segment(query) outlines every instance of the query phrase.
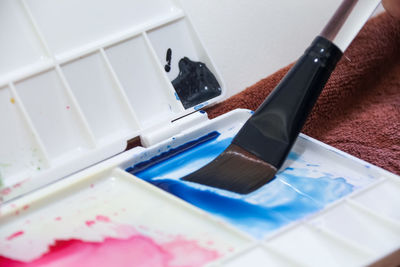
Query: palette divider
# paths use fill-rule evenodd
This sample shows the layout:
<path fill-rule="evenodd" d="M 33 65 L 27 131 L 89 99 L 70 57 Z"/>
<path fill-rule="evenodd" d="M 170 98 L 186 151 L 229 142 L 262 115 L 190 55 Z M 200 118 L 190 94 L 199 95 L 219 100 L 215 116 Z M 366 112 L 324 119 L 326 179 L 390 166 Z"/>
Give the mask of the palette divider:
<path fill-rule="evenodd" d="M 86 139 L 91 148 L 95 148 L 99 146 L 95 136 L 92 130 L 91 129 L 89 124 L 74 94 L 71 89 L 69 84 L 59 64 L 56 64 L 55 69 L 67 94 L 70 99 L 72 103 L 72 105 L 76 111 L 79 117 L 79 120 L 84 129 L 83 133 L 86 135 Z"/>
<path fill-rule="evenodd" d="M 305 265 L 302 263 L 298 261 L 293 257 L 287 256 L 287 254 L 285 254 L 277 250 L 271 246 L 266 242 L 263 242 L 261 247 L 270 253 L 271 253 L 277 257 L 288 263 L 292 266 L 303 267 L 307 267 L 307 265 Z"/>
<path fill-rule="evenodd" d="M 14 83 L 10 82 L 8 85 L 9 88 L 12 96 L 15 100 L 15 103 L 21 114 L 27 126 L 33 137 L 34 141 L 36 144 L 39 150 L 39 152 L 41 156 L 44 161 L 44 167 L 49 168 L 52 166 L 52 163 L 48 152 L 44 145 L 44 144 L 30 117 L 15 87 Z"/>
<path fill-rule="evenodd" d="M 136 128 L 143 129 L 143 125 L 141 121 L 140 121 L 129 100 L 125 90 L 116 73 L 107 55 L 104 50 L 104 48 L 101 48 L 97 51 L 99 52 L 106 67 L 108 72 L 109 72 L 113 82 L 115 84 L 114 88 L 120 99 L 121 99 L 124 106 L 131 118 L 131 122 L 133 127 Z"/>
<path fill-rule="evenodd" d="M 344 244 L 352 249 L 357 250 L 362 253 L 372 258 L 376 255 L 375 254 L 372 250 L 364 246 L 358 244 L 352 240 L 342 235 L 336 233 L 326 228 L 326 227 L 314 225 L 313 224 L 309 222 L 305 222 L 304 226 L 309 228 L 310 229 L 315 232 L 320 233 L 331 239 Z"/>
<path fill-rule="evenodd" d="M 321 227 L 317 227 L 311 224 L 307 221 L 303 221 L 298 227 L 304 227 L 309 230 L 315 233 L 315 235 L 321 236 L 327 240 L 328 242 L 337 243 L 341 245 L 341 247 L 346 247 L 363 255 L 369 258 L 366 258 L 366 264 L 375 257 L 374 253 L 367 248 L 361 246 L 348 239 Z M 279 254 L 286 259 L 287 258 L 296 263 L 295 266 L 305 266 L 301 263 L 297 263 L 296 259 L 292 257 L 285 255 L 267 242 L 265 240 L 264 244 L 269 250 L 275 252 L 273 253 Z M 292 230 L 295 230 L 296 226 L 295 228 Z M 285 231 L 288 232 L 290 231 Z"/>
<path fill-rule="evenodd" d="M 170 100 L 170 103 L 174 103 L 175 109 L 178 109 L 178 111 L 183 111 L 185 110 L 182 103 L 176 99 L 176 92 L 171 82 L 165 72 L 164 68 L 161 63 L 154 48 L 152 43 L 149 38 L 146 31 L 145 30 L 142 34 L 142 35 L 149 50 L 151 55 L 151 57 L 157 67 L 157 70 L 162 77 L 163 79 L 164 84 L 167 89 L 167 95 Z M 171 21 L 172 22 L 176 20 Z M 180 18 L 176 19 L 177 20 Z"/>
<path fill-rule="evenodd" d="M 260 246 L 260 241 L 254 240 L 253 242 L 248 244 L 248 245 L 241 248 L 233 253 L 227 255 L 217 259 L 214 261 L 206 265 L 206 267 L 211 267 L 224 266 L 224 264 L 232 261 L 244 254 Z"/>
<path fill-rule="evenodd" d="M 393 174 L 393 173 L 389 173 L 391 174 L 387 176 L 386 179 L 389 180 L 399 186 L 400 186 L 400 181 L 399 177 Z"/>
<path fill-rule="evenodd" d="M 384 214 L 378 213 L 375 211 L 369 208 L 364 205 L 360 204 L 360 203 L 353 199 L 350 198 L 345 200 L 349 205 L 355 209 L 360 211 L 367 215 L 375 218 L 385 223 L 386 224 L 390 225 L 395 228 L 397 228 L 399 231 L 400 233 L 400 222 L 397 221 L 391 218 Z"/>
<path fill-rule="evenodd" d="M 30 22 L 33 29 L 41 44 L 42 45 L 47 56 L 54 59 L 53 54 L 52 54 L 50 49 L 45 38 L 40 29 L 31 11 L 31 10 L 26 2 L 26 0 L 19 0 L 27 17 Z"/>

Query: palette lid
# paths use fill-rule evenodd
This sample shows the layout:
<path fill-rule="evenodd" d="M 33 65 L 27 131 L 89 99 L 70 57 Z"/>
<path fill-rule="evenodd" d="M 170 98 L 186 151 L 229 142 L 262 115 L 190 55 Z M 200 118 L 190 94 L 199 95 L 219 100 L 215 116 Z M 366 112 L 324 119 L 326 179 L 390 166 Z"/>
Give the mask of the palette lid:
<path fill-rule="evenodd" d="M 5 195 L 8 188 L 27 181 L 35 188 L 85 168 L 125 150 L 128 141 L 151 129 L 167 125 L 176 119 L 222 99 L 225 91 L 222 79 L 183 9 L 174 0 L 149 0 L 145 1 L 67 0 L 3 0 L 1 4 L 0 85 L 0 120 L 1 124 L 0 153 L 0 173 Z"/>

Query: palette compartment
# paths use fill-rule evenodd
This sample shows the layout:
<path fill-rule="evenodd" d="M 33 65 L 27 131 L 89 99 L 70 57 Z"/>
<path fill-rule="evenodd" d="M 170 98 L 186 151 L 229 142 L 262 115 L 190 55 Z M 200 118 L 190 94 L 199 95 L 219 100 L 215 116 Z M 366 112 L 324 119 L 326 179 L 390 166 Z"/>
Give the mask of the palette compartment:
<path fill-rule="evenodd" d="M 180 97 L 186 109 L 195 106 L 196 110 L 208 104 L 201 100 L 195 101 L 185 104 L 184 93 L 179 91 L 181 85 L 178 81 L 187 70 L 197 68 L 196 72 L 200 73 L 198 80 L 207 75 L 208 71 L 201 71 L 208 68 L 214 76 L 211 79 L 216 82 L 204 82 L 206 87 L 205 91 L 209 91 L 214 90 L 215 94 L 212 99 L 218 100 L 223 98 L 225 85 L 218 72 L 215 65 L 202 44 L 195 29 L 191 23 L 190 19 L 186 17 L 175 20 L 146 32 L 150 42 L 160 63 L 163 67 L 168 78 L 174 85 L 177 97 Z M 185 88 L 181 91 L 189 89 Z"/>
<path fill-rule="evenodd" d="M 309 222 L 310 224 L 319 229 L 324 229 L 344 238 L 351 240 L 359 246 L 363 247 L 376 257 L 395 250 L 400 242 L 400 224 L 397 224 L 389 222 L 383 217 L 368 213 L 363 210 L 349 204 L 348 205 L 348 199 L 338 205 L 326 210 Z"/>
<path fill-rule="evenodd" d="M 26 79 L 15 84 L 16 91 L 35 127 L 42 139 L 45 147 L 50 157 L 55 159 L 64 155 L 78 153 L 87 149 L 92 145 L 91 133 L 87 129 L 74 100 L 68 92 L 56 70 L 52 69 L 35 76 Z"/>
<path fill-rule="evenodd" d="M 379 184 L 375 187 L 365 191 L 357 195 L 352 198 L 353 203 L 360 206 L 365 208 L 370 211 L 384 217 L 386 217 L 390 220 L 396 222 L 400 225 L 400 186 L 399 179 L 396 175 L 392 178 L 390 178 Z M 392 177 L 393 175 L 388 176 Z"/>
<path fill-rule="evenodd" d="M 169 18 L 181 13 L 180 9 L 176 7 L 172 1 L 153 0 L 149 1 L 129 1 L 119 0 L 111 2 L 102 0 L 102 1 L 91 0 L 83 2 L 76 0 L 60 0 L 56 2 L 47 0 L 34 1 L 30 0 L 24 0 L 44 38 L 50 49 L 57 59 L 61 59 L 69 56 L 78 51 L 91 49 L 111 39 L 138 31 L 145 27 L 151 27 L 152 24 Z"/>
<path fill-rule="evenodd" d="M 352 246 L 346 242 L 336 238 L 332 238 L 329 234 L 307 226 L 308 225 L 301 225 L 291 229 L 291 230 L 281 234 L 268 241 L 266 244 L 267 248 L 280 253 L 296 261 L 305 266 L 356 266 L 365 265 L 373 259 L 372 256 L 361 248 Z"/>
<path fill-rule="evenodd" d="M 0 250 L 1 256 L 18 260 L 29 261 L 43 255 L 55 240 L 66 240 L 77 239 L 87 242 L 103 242 L 107 238 L 126 239 L 133 235 L 146 237 L 159 244 L 175 243 L 177 249 L 187 250 L 187 254 L 179 254 L 176 260 L 191 262 L 191 254 L 203 249 L 214 255 L 214 259 L 239 251 L 252 242 L 251 238 L 215 219 L 211 216 L 156 188 L 138 179 L 115 167 L 95 166 L 90 169 L 35 192 L 23 198 L 2 206 L 2 211 L 0 237 Z M 22 233 L 15 237 L 10 237 L 16 233 Z"/>
<path fill-rule="evenodd" d="M 143 33 L 130 39 L 126 40 L 105 48 L 104 53 L 110 64 L 110 68 L 112 69 L 131 106 L 141 123 L 141 128 L 147 128 L 162 123 L 167 123 L 178 114 L 183 111 L 182 105 L 176 98 L 174 94 L 173 89 L 169 81 L 165 79 L 163 71 L 155 59 L 152 51 L 146 41 L 146 37 Z"/>
<path fill-rule="evenodd" d="M 139 128 L 138 122 L 134 114 L 130 113 L 129 106 L 123 105 L 124 98 L 114 80 L 105 61 L 100 53 L 98 52 L 61 65 L 61 68 L 67 83 L 82 110 L 95 137 L 100 142 L 114 142 L 119 139 L 126 140 L 135 135 Z"/>
<path fill-rule="evenodd" d="M 0 173 L 1 177 L 8 177 L 17 184 L 27 177 L 38 172 L 43 169 L 48 168 L 49 162 L 48 155 L 39 136 L 33 127 L 31 122 L 18 97 L 15 93 L 15 88 L 11 83 L 9 86 L 0 88 L 0 121 L 2 121 L 1 132 L 4 137 L 0 139 L 0 159 L 1 169 Z"/>
<path fill-rule="evenodd" d="M 23 6 L 20 1 L 10 0 L 3 0 L 1 6 L 1 29 L 0 37 L 2 41 L 0 44 L 0 58 L 2 59 L 0 63 L 0 86 L 7 83 L 9 77 L 14 77 L 19 75 L 19 73 L 29 70 L 32 68 L 48 63 L 51 58 L 47 53 L 39 37 L 31 24 L 29 17 L 27 17 Z"/>

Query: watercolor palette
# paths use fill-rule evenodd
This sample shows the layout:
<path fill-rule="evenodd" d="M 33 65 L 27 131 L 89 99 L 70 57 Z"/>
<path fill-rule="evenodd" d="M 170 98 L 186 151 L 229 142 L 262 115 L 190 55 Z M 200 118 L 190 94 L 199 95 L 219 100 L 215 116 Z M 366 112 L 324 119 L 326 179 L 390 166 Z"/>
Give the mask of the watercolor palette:
<path fill-rule="evenodd" d="M 192 112 L 205 105 L 214 103 L 222 99 L 225 91 L 224 83 L 198 37 L 189 19 L 175 1 L 154 0 L 146 1 L 97 1 L 59 0 L 55 1 L 5 0 L 2 4 L 2 10 L 7 16 L 2 18 L 6 25 L 2 32 L 5 41 L 0 46 L 0 55 L 3 60 L 0 64 L 0 116 L 2 137 L 0 141 L 0 173 L 3 185 L 10 189 L 19 184 L 25 184 L 2 195 L 4 201 L 31 190 L 24 190 L 40 187 L 124 151 L 129 141 L 150 129 L 161 128 L 174 120 Z M 218 86 L 218 91 L 211 99 L 198 98 L 194 100 L 195 106 L 185 108 L 172 83 L 181 70 L 180 62 L 183 57 L 202 64 L 209 70 Z M 166 54 L 169 49 L 171 58 L 167 63 Z M 164 64 L 169 64 L 169 73 L 164 70 Z"/>
<path fill-rule="evenodd" d="M 1 262 L 15 267 L 17 260 L 31 262 L 27 266 L 47 262 L 60 266 L 69 260 L 87 258 L 95 264 L 100 262 L 90 257 L 96 251 L 110 251 L 102 261 L 126 262 L 133 259 L 123 257 L 115 251 L 127 247 L 144 255 L 154 252 L 161 266 L 201 266 L 208 264 L 219 266 L 244 266 L 241 264 L 270 264 L 284 266 L 321 266 L 329 257 L 331 266 L 352 266 L 370 263 L 398 249 L 400 240 L 400 208 L 398 198 L 400 191 L 400 183 L 396 176 L 305 136 L 299 137 L 289 158 L 273 182 L 248 195 L 241 195 L 181 181 L 178 178 L 213 159 L 228 143 L 252 112 L 245 110 L 237 110 L 209 121 L 201 111 L 196 113 L 202 120 L 168 139 L 148 148 L 137 147 L 46 187 L 20 198 L 2 205 L 0 240 Z M 132 166 L 138 166 L 160 156 L 179 150 L 183 150 L 165 161 L 161 161 L 132 175 Z M 54 254 L 60 246 L 69 248 L 65 253 Z M 152 264 L 137 256 L 132 256 L 141 264 Z M 73 256 L 82 249 L 89 252 Z"/>
<path fill-rule="evenodd" d="M 399 177 L 303 135 L 299 137 L 290 155 L 274 181 L 251 194 L 242 195 L 182 181 L 181 177 L 208 163 L 226 148 L 239 129 L 252 113 L 247 110 L 236 110 L 211 120 L 201 108 L 222 100 L 226 89 L 222 79 L 197 34 L 189 18 L 177 1 L 169 0 L 132 1 L 24 0 L 4 0 L 2 4 L 4 26 L 0 34 L 6 36 L 0 47 L 0 117 L 1 126 L 0 155 L 0 266 L 82 266 L 121 266 L 266 266 L 353 266 L 368 264 L 385 257 L 390 259 L 400 247 L 400 183 Z M 195 85 L 211 81 L 210 85 L 186 95 L 180 87 L 186 71 L 191 68 L 211 76 Z M 140 137 L 142 145 L 126 150 L 135 145 Z"/>

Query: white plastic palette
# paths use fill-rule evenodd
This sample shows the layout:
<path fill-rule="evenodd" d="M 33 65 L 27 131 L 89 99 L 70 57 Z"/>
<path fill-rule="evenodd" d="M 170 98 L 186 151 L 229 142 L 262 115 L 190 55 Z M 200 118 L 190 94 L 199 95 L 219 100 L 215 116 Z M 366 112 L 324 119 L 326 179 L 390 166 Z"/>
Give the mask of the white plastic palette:
<path fill-rule="evenodd" d="M 23 235 L 3 243 L 0 249 L 3 255 L 22 260 L 28 260 L 42 254 L 54 240 L 77 238 L 87 241 L 100 241 L 107 237 L 123 237 L 123 233 L 118 230 L 121 225 L 131 225 L 141 233 L 161 242 L 181 235 L 190 240 L 196 240 L 197 244 L 219 252 L 220 257 L 209 264 L 213 266 L 242 266 L 248 264 L 259 266 L 269 263 L 275 266 L 357 266 L 371 263 L 399 249 L 400 235 L 399 203 L 400 184 L 396 176 L 305 136 L 299 138 L 294 148 L 295 152 L 306 158 L 320 157 L 314 161 L 320 164 L 330 163 L 334 165 L 326 171 L 346 174 L 353 179 L 352 183 L 357 185 L 353 193 L 329 205 L 322 211 L 274 231 L 261 240 L 252 237 L 221 219 L 205 212 L 159 189 L 124 171 L 125 168 L 195 139 L 211 131 L 217 130 L 223 135 L 235 132 L 248 117 L 250 113 L 244 110 L 238 110 L 209 121 L 204 114 L 202 121 L 161 143 L 146 149 L 140 147 L 130 150 L 26 196 L 3 205 L 2 210 L 0 240 L 6 240 L 14 233 L 24 231 Z M 97 215 L 108 218 L 106 222 L 96 220 Z M 96 221 L 95 225 L 88 227 L 87 222 Z M 295 161 L 286 167 L 297 167 Z"/>
<path fill-rule="evenodd" d="M 175 240 L 184 240 L 200 250 L 208 250 L 219 256 L 204 262 L 214 266 L 327 266 L 355 266 L 369 264 L 400 249 L 400 185 L 398 177 L 310 138 L 301 135 L 294 148 L 294 152 L 311 161 L 322 165 L 325 171 L 347 176 L 355 186 L 354 192 L 328 205 L 324 209 L 271 232 L 261 239 L 256 238 L 220 217 L 208 213 L 126 172 L 127 168 L 214 131 L 232 136 L 250 115 L 248 110 L 237 110 L 210 121 L 204 112 L 193 112 L 205 105 L 214 103 L 223 98 L 224 88 L 223 82 L 182 8 L 175 1 L 157 0 L 146 1 L 4 0 L 1 5 L 3 26 L 1 33 L 6 41 L 0 44 L 0 114 L 1 130 L 0 173 L 2 179 L 0 221 L 0 255 L 11 259 L 29 261 L 45 253 L 55 241 L 75 239 L 101 243 L 107 238 L 123 238 L 136 233 L 150 238 L 161 244 Z M 203 61 L 216 77 L 222 89 L 222 95 L 188 109 L 184 109 L 170 82 L 179 74 L 178 60 L 186 56 L 195 61 Z M 148 148 L 138 147 L 124 152 L 128 142 L 138 136 Z M 165 54 L 169 47 L 172 51 L 171 72 L 164 72 Z M 190 260 L 190 254 L 180 253 L 177 260 Z M 297 166 L 295 160 L 284 167 Z"/>
<path fill-rule="evenodd" d="M 19 182 L 36 183 L 28 187 L 38 187 L 112 156 L 124 150 L 128 140 L 140 135 L 146 130 L 164 127 L 173 120 L 199 108 L 199 106 L 185 110 L 180 102 L 170 81 L 177 77 L 179 59 L 185 56 L 194 61 L 204 62 L 216 77 L 224 92 L 223 83 L 185 14 L 173 1 L 84 1 L 22 1 L 6 0 L 1 3 L 2 12 L 7 16 L 1 18 L 6 24 L 2 29 L 3 42 L 0 46 L 1 61 L 0 66 L 0 115 L 2 137 L 0 143 L 0 171 L 5 187 L 11 187 Z M 164 70 L 165 54 L 168 48 L 172 49 L 171 71 L 167 74 Z M 222 99 L 222 95 L 206 102 L 212 103 Z M 199 103 L 200 107 L 208 103 Z"/>

